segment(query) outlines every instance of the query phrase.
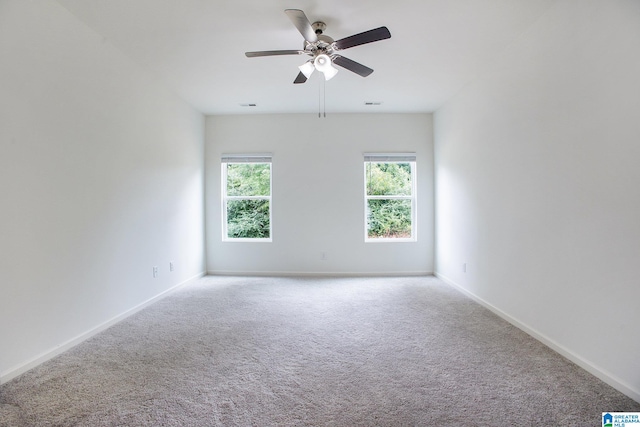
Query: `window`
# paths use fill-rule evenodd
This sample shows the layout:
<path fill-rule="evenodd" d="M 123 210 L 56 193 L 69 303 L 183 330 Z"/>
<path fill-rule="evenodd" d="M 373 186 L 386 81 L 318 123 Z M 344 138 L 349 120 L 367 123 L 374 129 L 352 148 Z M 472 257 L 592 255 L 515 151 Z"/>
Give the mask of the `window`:
<path fill-rule="evenodd" d="M 272 236 L 271 223 L 271 155 L 222 155 L 222 162 L 223 240 L 232 241 L 271 241 Z"/>
<path fill-rule="evenodd" d="M 364 154 L 365 178 L 365 241 L 369 242 L 382 241 L 416 241 L 416 213 L 415 154 Z"/>

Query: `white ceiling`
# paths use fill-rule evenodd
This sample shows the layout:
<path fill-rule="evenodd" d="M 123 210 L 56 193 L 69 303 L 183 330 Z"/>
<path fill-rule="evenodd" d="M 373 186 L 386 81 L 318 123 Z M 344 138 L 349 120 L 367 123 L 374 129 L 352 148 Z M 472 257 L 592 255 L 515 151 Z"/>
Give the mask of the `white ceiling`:
<path fill-rule="evenodd" d="M 297 66 L 305 62 L 307 56 L 245 57 L 244 51 L 302 49 L 303 39 L 284 12 L 288 8 L 302 9 L 311 22 L 322 20 L 328 25 L 325 33 L 335 40 L 381 26 L 388 26 L 392 38 L 341 51 L 342 55 L 374 69 L 374 73 L 365 78 L 341 68 L 337 76 L 325 84 L 327 112 L 432 112 L 457 93 L 464 85 L 490 65 L 510 43 L 529 28 L 535 20 L 557 0 L 272 0 L 58 0 L 58 2 L 137 63 L 163 81 L 184 99 L 204 114 L 289 113 L 318 112 L 319 93 L 323 79 L 315 72 L 306 84 L 296 85 L 292 83 L 298 72 Z M 381 106 L 364 106 L 367 101 L 383 102 Z M 255 103 L 258 107 L 240 107 L 247 103 Z"/>

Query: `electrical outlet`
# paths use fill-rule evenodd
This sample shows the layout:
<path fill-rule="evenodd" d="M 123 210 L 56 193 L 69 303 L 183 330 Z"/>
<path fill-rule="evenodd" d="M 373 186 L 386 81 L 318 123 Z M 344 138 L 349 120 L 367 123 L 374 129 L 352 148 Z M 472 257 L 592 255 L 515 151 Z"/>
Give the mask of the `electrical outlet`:
<path fill-rule="evenodd" d="M 158 274 L 158 268 L 159 267 L 155 266 L 153 268 L 153 277 L 156 278 L 157 278 Z"/>
<path fill-rule="evenodd" d="M 320 255 L 320 259 L 324 261 L 327 260 L 327 256 L 326 252 L 322 251 Z"/>
<path fill-rule="evenodd" d="M 174 271 L 174 262 L 169 262 L 169 271 L 172 272 Z"/>
<path fill-rule="evenodd" d="M 466 273 L 467 269 L 467 263 L 463 263 L 462 266 L 462 272 L 465 273 Z"/>

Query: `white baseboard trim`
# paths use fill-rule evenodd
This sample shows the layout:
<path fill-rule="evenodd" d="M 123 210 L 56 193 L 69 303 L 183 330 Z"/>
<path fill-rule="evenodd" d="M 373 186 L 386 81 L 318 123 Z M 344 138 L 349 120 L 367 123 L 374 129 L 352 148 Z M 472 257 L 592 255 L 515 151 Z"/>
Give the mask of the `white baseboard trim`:
<path fill-rule="evenodd" d="M 0 385 L 5 383 L 68 350 L 119 322 L 134 314 L 167 296 L 181 287 L 204 276 L 204 271 L 182 282 L 177 284 L 155 296 L 147 300 L 93 328 L 51 349 L 46 351 L 35 357 L 4 372 L 0 373 Z"/>
<path fill-rule="evenodd" d="M 407 276 L 411 277 L 416 276 L 433 276 L 434 272 L 425 271 L 421 272 L 409 271 L 387 272 L 312 272 L 290 271 L 232 271 L 210 270 L 206 274 L 213 276 L 237 276 L 241 277 L 245 276 L 254 277 L 402 277 Z"/>
<path fill-rule="evenodd" d="M 435 271 L 435 276 L 480 304 L 508 322 L 526 333 L 593 375 L 632 399 L 640 403 L 640 391 L 604 370 L 594 365 L 543 334 L 521 322 L 463 287 L 448 277 Z"/>

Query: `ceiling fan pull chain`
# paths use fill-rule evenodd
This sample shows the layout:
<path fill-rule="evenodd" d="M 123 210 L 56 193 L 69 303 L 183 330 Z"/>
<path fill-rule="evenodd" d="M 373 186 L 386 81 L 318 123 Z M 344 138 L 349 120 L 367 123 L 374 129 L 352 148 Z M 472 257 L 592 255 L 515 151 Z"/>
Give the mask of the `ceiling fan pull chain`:
<path fill-rule="evenodd" d="M 323 83 L 319 82 L 318 101 L 318 118 L 321 118 L 321 102 L 322 92 L 321 90 L 322 88 L 321 84 Z"/>
<path fill-rule="evenodd" d="M 326 80 L 324 80 L 322 81 L 323 91 L 323 115 L 325 119 L 326 117 Z"/>

